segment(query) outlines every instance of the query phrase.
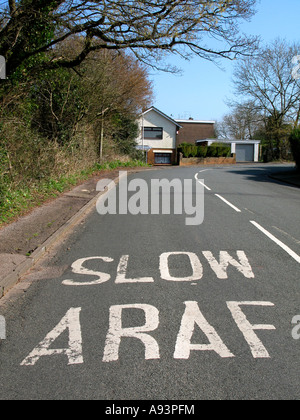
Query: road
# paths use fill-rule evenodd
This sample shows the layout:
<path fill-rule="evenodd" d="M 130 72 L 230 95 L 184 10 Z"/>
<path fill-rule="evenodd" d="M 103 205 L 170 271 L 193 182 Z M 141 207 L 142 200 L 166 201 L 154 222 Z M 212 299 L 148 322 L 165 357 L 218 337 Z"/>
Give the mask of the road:
<path fill-rule="evenodd" d="M 143 172 L 127 177 L 133 191 L 128 193 L 128 199 L 136 194 L 128 208 L 146 208 L 145 197 L 137 194 L 137 185 L 149 185 L 148 206 L 166 193 L 154 196 L 150 187 L 152 179 L 178 180 L 186 193 L 184 179 L 192 183 L 194 203 L 196 188 L 199 196 L 198 209 L 204 209 L 203 224 L 188 225 L 188 214 L 113 214 L 99 215 L 95 209 L 53 253 L 23 280 L 30 286 L 22 296 L 0 310 L 6 321 L 6 339 L 0 341 L 0 399 L 91 399 L 114 400 L 291 399 L 300 398 L 300 343 L 299 339 L 300 305 L 300 196 L 299 189 L 273 181 L 266 175 L 281 168 L 261 165 L 238 165 L 233 167 L 174 168 Z M 192 197 L 188 192 L 183 198 Z"/>

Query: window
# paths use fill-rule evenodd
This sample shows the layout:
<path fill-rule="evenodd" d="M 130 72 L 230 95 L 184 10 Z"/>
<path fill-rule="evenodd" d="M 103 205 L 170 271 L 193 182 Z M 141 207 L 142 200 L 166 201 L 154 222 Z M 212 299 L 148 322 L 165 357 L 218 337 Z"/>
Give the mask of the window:
<path fill-rule="evenodd" d="M 155 153 L 155 164 L 171 164 L 171 158 L 172 154 L 168 153 Z"/>
<path fill-rule="evenodd" d="M 162 140 L 163 138 L 163 128 L 159 127 L 144 127 L 144 139 L 151 140 Z"/>

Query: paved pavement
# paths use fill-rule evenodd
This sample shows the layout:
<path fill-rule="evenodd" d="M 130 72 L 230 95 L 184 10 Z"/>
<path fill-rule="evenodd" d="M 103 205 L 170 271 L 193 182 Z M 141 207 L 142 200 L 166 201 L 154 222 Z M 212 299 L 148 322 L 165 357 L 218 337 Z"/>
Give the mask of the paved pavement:
<path fill-rule="evenodd" d="M 299 399 L 300 355 L 299 327 L 300 303 L 299 269 L 300 257 L 300 236 L 299 189 L 270 179 L 269 173 L 285 169 L 280 166 L 238 165 L 233 167 L 183 168 L 142 172 L 128 177 L 131 189 L 127 194 L 132 208 L 142 206 L 144 197 L 137 193 L 139 185 L 150 186 L 153 179 L 178 180 L 185 189 L 184 180 L 193 182 L 193 190 L 183 197 L 196 199 L 195 187 L 200 185 L 200 194 L 204 200 L 204 222 L 199 225 L 186 225 L 187 214 L 109 214 L 100 216 L 95 209 L 74 230 L 72 234 L 50 251 L 23 280 L 17 288 L 0 301 L 0 313 L 5 319 L 5 339 L 0 341 L 0 399 L 198 400 L 209 399 Z M 148 195 L 148 204 L 156 201 L 159 196 Z"/>
<path fill-rule="evenodd" d="M 100 179 L 107 179 L 118 180 L 119 176 L 119 170 L 113 170 L 109 171 L 103 171 L 62 194 L 57 199 L 50 199 L 41 206 L 34 209 L 3 228 L 0 231 L 0 297 L 19 281 L 21 277 L 25 273 L 42 257 L 43 257 L 50 247 L 59 240 L 75 226 L 90 210 L 94 208 L 97 197 L 103 193 L 102 191 L 97 191 L 97 184 Z M 143 168 L 135 168 L 133 169 L 128 169 L 128 173 L 134 173 L 147 169 Z"/>

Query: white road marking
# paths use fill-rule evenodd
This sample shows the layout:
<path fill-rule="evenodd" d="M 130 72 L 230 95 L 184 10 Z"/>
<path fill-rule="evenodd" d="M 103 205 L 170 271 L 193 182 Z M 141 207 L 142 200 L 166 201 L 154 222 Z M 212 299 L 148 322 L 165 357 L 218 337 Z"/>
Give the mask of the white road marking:
<path fill-rule="evenodd" d="M 215 196 L 219 198 L 229 206 L 235 210 L 236 212 L 241 213 L 241 210 L 235 206 L 219 194 L 215 194 Z M 204 183 L 204 180 L 199 180 L 198 175 L 202 172 L 204 172 L 209 170 L 211 169 L 205 169 L 196 174 L 195 177 L 196 181 L 209 191 L 213 191 Z"/>
<path fill-rule="evenodd" d="M 235 206 L 223 197 L 221 195 L 217 194 L 214 195 L 219 198 L 225 203 L 236 211 L 236 212 L 241 213 L 241 210 Z"/>
<path fill-rule="evenodd" d="M 167 252 L 160 255 L 159 260 L 159 268 L 162 280 L 177 282 L 190 282 L 195 283 L 203 278 L 203 266 L 197 254 L 184 251 L 180 252 Z M 247 278 L 255 278 L 248 259 L 244 251 L 236 250 L 237 260 L 226 251 L 220 251 L 218 257 L 214 257 L 213 253 L 209 251 L 203 251 L 202 253 L 208 262 L 211 268 L 219 279 L 228 279 L 228 275 L 227 270 L 230 265 L 234 267 Z M 107 282 L 111 279 L 111 274 L 107 273 L 84 267 L 85 263 L 91 261 L 102 261 L 105 263 L 110 263 L 114 262 L 114 258 L 99 256 L 95 256 L 77 260 L 72 265 L 72 273 L 82 276 L 82 280 L 68 279 L 62 281 L 62 284 L 68 286 L 97 286 Z M 115 282 L 117 284 L 152 283 L 156 282 L 154 278 L 150 276 L 144 277 L 133 277 L 127 275 L 129 259 L 129 255 L 122 255 L 117 268 Z M 189 261 L 186 266 L 189 274 L 185 277 L 176 277 L 171 275 L 171 268 L 169 262 L 171 256 L 183 256 L 188 257 Z M 87 276 L 91 276 L 96 278 L 95 280 L 87 281 Z M 189 266 L 193 272 L 190 274 Z M 0 328 L 1 326 L 1 316 L 0 318 Z"/>
<path fill-rule="evenodd" d="M 245 315 L 242 311 L 240 307 L 244 305 L 251 306 L 274 306 L 274 304 L 270 302 L 227 302 L 227 305 L 236 323 L 250 347 L 252 354 L 254 358 L 271 358 L 268 352 L 262 343 L 254 332 L 256 330 L 277 330 L 273 325 L 252 325 L 247 319 Z"/>
<path fill-rule="evenodd" d="M 164 280 L 178 282 L 192 282 L 197 281 L 202 279 L 203 275 L 203 267 L 198 257 L 195 253 L 185 252 L 170 252 L 168 253 L 163 253 L 160 257 L 160 268 L 161 278 Z M 189 257 L 190 262 L 193 272 L 191 276 L 183 278 L 179 278 L 171 276 L 169 266 L 169 257 L 173 255 L 185 255 Z"/>
<path fill-rule="evenodd" d="M 152 277 L 134 278 L 126 278 L 126 276 L 128 265 L 129 255 L 123 255 L 120 260 L 117 270 L 117 276 L 115 282 L 116 284 L 125 283 L 151 283 L 155 281 Z"/>
<path fill-rule="evenodd" d="M 251 225 L 252 224 L 263 233 L 290 255 L 293 259 L 299 263 L 300 263 L 300 256 L 297 254 L 286 245 L 269 232 L 256 222 L 254 221 L 250 221 Z"/>
<path fill-rule="evenodd" d="M 220 259 L 219 257 L 220 262 L 218 262 L 210 251 L 203 251 L 202 253 L 209 263 L 211 268 L 215 273 L 219 279 L 228 279 L 227 269 L 229 265 L 233 266 L 248 279 L 253 279 L 255 277 L 248 259 L 244 251 L 237 251 L 238 261 L 231 257 L 228 252 L 224 251 L 220 251 Z"/>
<path fill-rule="evenodd" d="M 109 324 L 102 361 L 106 363 L 119 361 L 120 355 L 120 347 L 122 340 L 130 338 L 141 341 L 145 349 L 144 356 L 146 360 L 160 359 L 160 350 L 158 341 L 151 334 L 160 327 L 160 317 L 159 310 L 154 306 L 142 303 L 143 304 L 128 304 L 111 306 L 109 310 Z M 187 360 L 190 356 L 192 351 L 212 351 L 216 353 L 222 358 L 231 358 L 235 356 L 225 344 L 217 332 L 204 316 L 197 301 L 186 301 L 184 313 L 181 320 L 179 332 L 177 336 L 173 358 Z M 80 318 L 81 308 L 71 308 L 55 328 L 46 336 L 22 362 L 20 366 L 34 366 L 44 356 L 48 360 L 52 356 L 63 355 L 68 361 L 68 365 L 84 364 L 83 345 Z M 277 330 L 273 325 L 261 324 L 251 324 L 247 319 L 240 306 L 263 306 L 274 307 L 274 303 L 262 301 L 230 301 L 226 303 L 237 326 L 242 333 L 251 351 L 254 358 L 270 358 L 269 353 L 254 332 L 258 330 Z M 142 325 L 125 328 L 122 320 L 125 310 L 138 310 L 143 312 L 145 321 Z M 65 348 L 54 348 L 54 343 L 66 330 L 68 334 L 68 343 Z M 197 343 L 194 336 L 197 326 L 207 337 L 206 343 Z M 293 329 L 293 337 L 299 340 L 299 324 Z M 293 323 L 299 322 L 299 316 L 293 318 Z M 174 314 L 171 310 L 172 320 Z"/>
<path fill-rule="evenodd" d="M 221 358 L 230 358 L 235 357 L 226 346 L 214 328 L 210 325 L 201 312 L 197 302 L 191 301 L 185 301 L 186 309 L 182 319 L 179 333 L 177 339 L 174 355 L 174 359 L 189 359 L 191 351 L 215 351 Z M 191 343 L 196 324 L 202 330 L 209 340 L 209 344 L 193 344 Z"/>
<path fill-rule="evenodd" d="M 108 257 L 91 257 L 87 258 L 83 258 L 76 261 L 72 264 L 72 269 L 73 273 L 82 275 L 87 276 L 96 276 L 99 278 L 96 280 L 85 282 L 77 282 L 71 279 L 66 279 L 61 283 L 68 286 L 89 286 L 101 284 L 110 280 L 110 274 L 94 271 L 83 267 L 83 265 L 86 261 L 95 260 L 102 260 L 105 262 L 113 262 L 114 260 Z"/>
<path fill-rule="evenodd" d="M 119 349 L 122 337 L 128 337 L 138 339 L 142 341 L 145 347 L 145 360 L 160 359 L 159 347 L 157 341 L 146 332 L 151 332 L 157 329 L 159 325 L 159 310 L 153 306 L 145 304 L 134 304 L 132 305 L 115 305 L 110 308 L 110 313 L 109 330 L 106 339 L 103 361 L 107 363 L 119 360 Z M 122 313 L 124 309 L 137 309 L 145 311 L 144 312 L 146 320 L 144 326 L 124 328 L 122 326 Z"/>
<path fill-rule="evenodd" d="M 199 180 L 198 177 L 198 172 L 195 176 L 196 181 L 206 189 L 209 191 L 211 191 L 211 189 L 207 186 L 205 185 L 204 180 Z"/>
<path fill-rule="evenodd" d="M 60 322 L 45 338 L 24 360 L 21 364 L 21 366 L 34 366 L 39 359 L 44 356 L 49 356 L 61 354 L 68 356 L 69 365 L 83 364 L 82 347 L 82 337 L 80 321 L 80 316 L 81 308 L 71 308 Z M 61 349 L 52 349 L 51 346 L 55 341 L 65 330 L 69 330 L 69 347 Z"/>

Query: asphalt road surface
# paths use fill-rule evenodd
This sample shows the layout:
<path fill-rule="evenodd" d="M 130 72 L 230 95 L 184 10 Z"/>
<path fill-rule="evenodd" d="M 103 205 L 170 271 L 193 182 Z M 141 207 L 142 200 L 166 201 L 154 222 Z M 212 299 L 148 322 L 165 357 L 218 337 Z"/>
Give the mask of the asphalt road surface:
<path fill-rule="evenodd" d="M 267 175 L 272 167 L 260 165 L 238 165 L 234 167 L 212 168 L 176 168 L 142 172 L 128 177 L 116 192 L 116 201 L 112 200 L 114 189 L 106 202 L 99 203 L 98 209 L 108 207 L 112 214 L 100 215 L 95 209 L 53 253 L 23 280 L 30 287 L 22 295 L 0 311 L 6 322 L 5 339 L 0 340 L 0 399 L 79 399 L 126 400 L 279 399 L 300 399 L 300 193 L 298 188 L 272 181 Z M 163 199 L 166 205 L 164 212 L 168 213 L 168 191 L 151 189 L 152 183 L 163 179 L 166 187 L 171 180 L 177 180 L 177 190 L 171 190 L 170 214 L 163 214 Z M 127 201 L 122 201 L 120 214 L 118 191 L 128 185 Z M 144 214 L 129 214 L 139 210 Z"/>

